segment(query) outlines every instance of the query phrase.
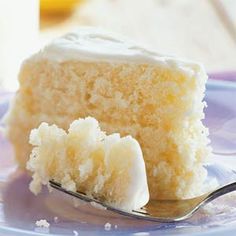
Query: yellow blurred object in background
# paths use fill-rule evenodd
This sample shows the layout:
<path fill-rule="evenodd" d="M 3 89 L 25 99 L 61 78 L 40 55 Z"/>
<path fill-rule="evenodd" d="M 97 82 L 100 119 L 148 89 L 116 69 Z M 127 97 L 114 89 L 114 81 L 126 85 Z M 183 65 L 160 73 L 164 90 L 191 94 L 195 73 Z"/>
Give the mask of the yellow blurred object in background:
<path fill-rule="evenodd" d="M 40 0 L 40 9 L 42 13 L 53 13 L 51 14 L 56 13 L 54 14 L 60 13 L 64 13 L 72 11 L 78 3 L 82 2 L 82 0 Z"/>

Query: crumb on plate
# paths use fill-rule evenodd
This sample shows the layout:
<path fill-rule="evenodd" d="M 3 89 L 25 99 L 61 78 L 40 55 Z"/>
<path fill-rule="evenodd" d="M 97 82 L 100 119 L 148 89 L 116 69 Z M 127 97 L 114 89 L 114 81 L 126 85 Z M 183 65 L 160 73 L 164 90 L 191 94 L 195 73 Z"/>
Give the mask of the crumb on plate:
<path fill-rule="evenodd" d="M 108 221 L 104 226 L 104 229 L 107 231 L 111 230 L 111 225 Z"/>
<path fill-rule="evenodd" d="M 39 227 L 49 228 L 50 227 L 50 223 L 46 222 L 48 221 L 44 219 L 42 219 L 37 221 L 36 220 L 35 225 Z"/>

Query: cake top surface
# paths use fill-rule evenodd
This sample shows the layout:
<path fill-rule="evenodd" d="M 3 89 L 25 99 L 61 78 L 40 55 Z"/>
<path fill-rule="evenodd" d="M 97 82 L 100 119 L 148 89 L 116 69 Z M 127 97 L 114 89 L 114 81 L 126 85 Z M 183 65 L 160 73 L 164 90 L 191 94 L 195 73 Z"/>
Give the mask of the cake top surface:
<path fill-rule="evenodd" d="M 160 64 L 182 69 L 191 73 L 201 70 L 201 64 L 174 58 L 176 57 L 165 56 L 139 46 L 134 42 L 123 37 L 100 28 L 88 27 L 79 27 L 76 31 L 67 34 L 53 41 L 37 54 L 36 54 L 34 58 L 43 58 L 60 62 L 71 60 L 96 61 L 107 61 L 112 62 L 116 61 L 125 62 Z"/>

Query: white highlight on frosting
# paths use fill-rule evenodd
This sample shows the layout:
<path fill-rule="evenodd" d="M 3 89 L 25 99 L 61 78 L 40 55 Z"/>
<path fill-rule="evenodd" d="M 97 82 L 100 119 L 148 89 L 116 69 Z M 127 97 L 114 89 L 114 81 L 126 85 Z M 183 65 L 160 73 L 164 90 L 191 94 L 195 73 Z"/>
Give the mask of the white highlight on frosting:
<path fill-rule="evenodd" d="M 172 68 L 180 69 L 185 72 L 192 75 L 201 70 L 201 66 L 200 64 L 175 58 L 170 56 L 164 56 L 158 53 L 148 50 L 143 47 L 137 45 L 136 43 L 121 36 L 99 28 L 89 27 L 79 27 L 76 31 L 67 34 L 62 37 L 56 39 L 33 57 L 36 59 L 46 59 L 58 62 L 62 62 L 71 60 L 94 61 L 118 62 L 147 63 L 159 64 L 169 66 Z"/>

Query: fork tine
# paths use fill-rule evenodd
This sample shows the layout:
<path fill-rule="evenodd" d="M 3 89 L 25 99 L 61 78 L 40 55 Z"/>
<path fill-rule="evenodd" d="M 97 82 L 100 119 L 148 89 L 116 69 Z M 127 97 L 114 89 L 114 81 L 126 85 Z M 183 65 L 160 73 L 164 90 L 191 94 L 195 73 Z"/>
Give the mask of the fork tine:
<path fill-rule="evenodd" d="M 52 180 L 49 181 L 51 187 L 52 187 L 58 190 L 68 194 L 74 197 L 78 198 L 87 202 L 89 202 L 93 201 L 99 203 L 101 203 L 96 200 L 97 199 L 93 199 L 87 196 L 85 193 L 79 192 L 78 191 L 76 192 L 71 191 L 67 190 L 66 189 L 61 187 L 61 184 L 58 183 Z"/>
<path fill-rule="evenodd" d="M 53 180 L 50 180 L 49 183 L 51 187 L 65 193 L 70 195 L 71 196 L 78 198 L 87 202 L 95 202 L 103 206 L 104 207 L 108 210 L 115 212 L 124 216 L 132 217 L 138 219 L 146 220 L 150 221 L 166 223 L 170 222 L 179 221 L 179 219 L 175 219 L 166 217 L 167 218 L 159 217 L 152 217 L 149 213 L 145 211 L 145 208 L 143 208 L 139 210 L 131 211 L 133 212 L 122 210 L 124 209 L 119 209 L 112 206 L 108 205 L 105 203 L 99 201 L 99 200 L 92 198 L 91 198 L 84 193 L 80 192 L 74 192 L 64 189 L 66 188 L 61 187 L 61 184 L 58 183 Z"/>

